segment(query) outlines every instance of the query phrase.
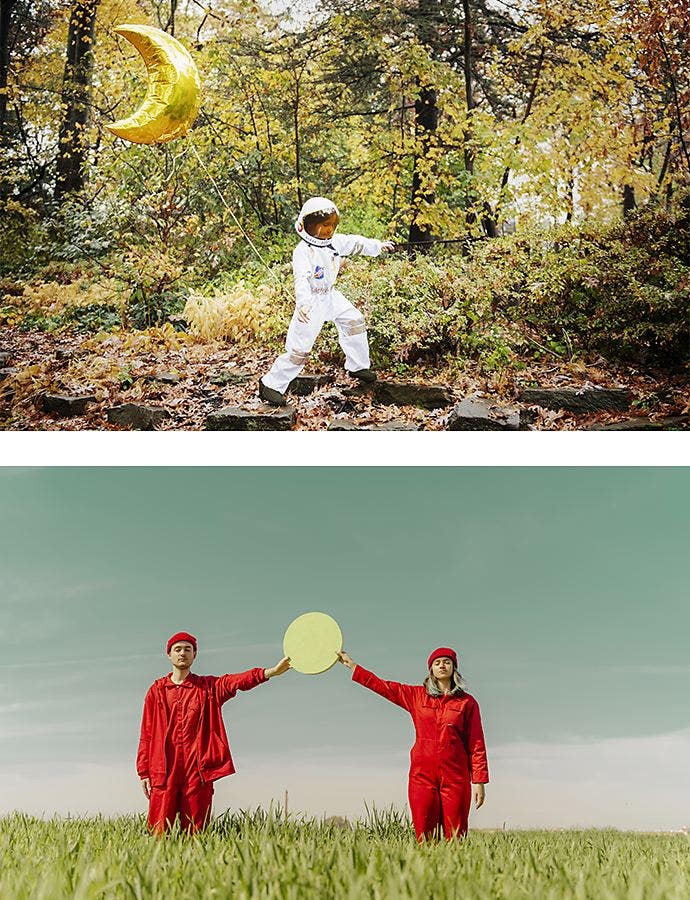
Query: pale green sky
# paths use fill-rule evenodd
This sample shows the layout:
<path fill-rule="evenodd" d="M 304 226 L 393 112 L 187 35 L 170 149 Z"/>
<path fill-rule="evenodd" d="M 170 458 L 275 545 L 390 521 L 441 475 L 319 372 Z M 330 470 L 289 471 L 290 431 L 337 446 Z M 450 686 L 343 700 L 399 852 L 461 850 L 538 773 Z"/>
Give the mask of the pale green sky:
<path fill-rule="evenodd" d="M 568 744 L 616 739 L 643 739 L 687 729 L 690 617 L 688 579 L 690 476 L 688 469 L 398 468 L 88 468 L 20 469 L 0 468 L 0 625 L 5 641 L 0 673 L 0 755 L 8 766 L 132 765 L 143 696 L 152 679 L 168 670 L 160 645 L 177 629 L 191 630 L 200 640 L 196 672 L 219 674 L 274 663 L 282 654 L 282 635 L 290 620 L 308 610 L 323 610 L 339 620 L 350 655 L 386 678 L 420 682 L 427 653 L 440 643 L 457 648 L 470 691 L 480 701 L 489 747 L 524 742 Z M 319 678 L 291 673 L 228 704 L 224 709 L 239 770 L 257 759 L 265 766 L 315 753 L 340 754 L 365 766 L 377 759 L 407 756 L 413 732 L 405 714 L 349 682 L 347 671 L 339 665 Z"/>

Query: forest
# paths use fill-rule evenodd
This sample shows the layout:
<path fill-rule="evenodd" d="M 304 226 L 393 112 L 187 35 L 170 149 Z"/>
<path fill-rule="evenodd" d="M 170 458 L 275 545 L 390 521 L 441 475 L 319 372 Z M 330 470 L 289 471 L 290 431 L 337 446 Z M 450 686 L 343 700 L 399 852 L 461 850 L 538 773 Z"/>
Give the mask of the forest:
<path fill-rule="evenodd" d="M 3 0 L 0 20 L 0 427 L 9 429 L 84 428 L 344 428 L 475 429 L 686 428 L 690 419 L 690 0 L 390 0 L 317 0 L 312 4 L 122 0 Z M 376 260 L 348 259 L 338 286 L 365 316 L 376 387 L 348 386 L 334 328 L 323 329 L 288 410 L 262 418 L 255 383 L 282 348 L 295 303 L 290 258 L 297 239 L 292 223 L 311 196 L 331 197 L 341 211 L 340 231 L 393 241 L 394 251 Z M 133 144 L 113 135 L 106 126 L 133 113 L 146 95 L 147 77 L 137 51 L 114 30 L 123 23 L 149 24 L 177 38 L 191 53 L 201 78 L 201 110 L 187 134 L 167 143 Z M 249 420 L 216 415 L 227 408 L 252 413 Z M 142 413 L 131 420 L 110 412 L 130 406 Z"/>

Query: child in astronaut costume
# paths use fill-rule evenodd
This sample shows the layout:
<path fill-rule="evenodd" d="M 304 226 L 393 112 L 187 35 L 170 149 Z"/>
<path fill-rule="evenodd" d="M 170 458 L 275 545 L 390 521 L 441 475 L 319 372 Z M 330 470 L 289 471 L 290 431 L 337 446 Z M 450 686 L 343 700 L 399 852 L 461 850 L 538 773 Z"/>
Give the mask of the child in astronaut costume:
<path fill-rule="evenodd" d="M 376 376 L 370 369 L 369 351 L 364 316 L 334 287 L 343 257 L 354 255 L 376 256 L 393 248 L 393 243 L 355 235 L 335 235 L 340 213 L 334 203 L 326 198 L 315 197 L 305 203 L 294 226 L 301 239 L 293 254 L 293 270 L 295 282 L 296 307 L 286 336 L 286 352 L 277 358 L 270 371 L 259 380 L 259 393 L 261 398 L 276 405 L 285 405 L 284 395 L 290 383 L 304 368 L 313 345 L 326 321 L 333 321 L 336 326 L 340 344 L 345 354 L 345 368 L 349 375 L 363 381 L 374 381 Z"/>

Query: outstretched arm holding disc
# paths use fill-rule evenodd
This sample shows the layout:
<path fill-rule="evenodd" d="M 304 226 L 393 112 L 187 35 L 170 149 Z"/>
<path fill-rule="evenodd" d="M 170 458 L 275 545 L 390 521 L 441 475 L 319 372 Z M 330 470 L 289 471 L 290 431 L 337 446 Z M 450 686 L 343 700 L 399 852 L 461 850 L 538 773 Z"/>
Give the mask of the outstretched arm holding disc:
<path fill-rule="evenodd" d="M 477 809 L 485 802 L 485 785 L 489 780 L 485 745 L 478 702 L 464 690 L 464 683 L 457 668 L 457 655 L 451 648 L 441 647 L 433 651 L 427 662 L 427 675 L 422 685 L 410 685 L 392 681 L 385 681 L 356 663 L 344 650 L 338 652 L 338 660 L 353 671 L 352 680 L 407 710 L 411 715 L 416 729 L 416 741 L 411 752 L 408 793 L 415 832 L 420 842 L 444 834 L 448 840 L 467 833 L 469 810 L 473 798 Z"/>
<path fill-rule="evenodd" d="M 398 682 L 384 680 L 354 662 L 345 651 L 341 651 L 338 655 L 340 661 L 353 671 L 353 680 L 366 687 L 388 700 L 409 711 L 415 690 L 414 686 L 402 684 Z"/>
<path fill-rule="evenodd" d="M 257 667 L 240 673 L 200 676 L 190 672 L 197 654 L 197 639 L 189 633 L 177 632 L 166 643 L 166 653 L 172 665 L 172 672 L 156 680 L 147 693 L 144 704 L 137 760 L 137 769 L 144 793 L 149 802 L 148 824 L 158 835 L 168 830 L 179 815 L 181 828 L 193 832 L 203 827 L 210 817 L 214 781 L 235 772 L 221 711 L 223 704 L 240 691 L 248 691 L 291 668 L 289 656 L 285 656 L 273 666 L 267 668 Z"/>
<path fill-rule="evenodd" d="M 290 661 L 289 657 L 283 657 L 274 667 L 264 669 L 264 673 L 267 680 L 273 677 L 283 674 L 290 669 Z"/>

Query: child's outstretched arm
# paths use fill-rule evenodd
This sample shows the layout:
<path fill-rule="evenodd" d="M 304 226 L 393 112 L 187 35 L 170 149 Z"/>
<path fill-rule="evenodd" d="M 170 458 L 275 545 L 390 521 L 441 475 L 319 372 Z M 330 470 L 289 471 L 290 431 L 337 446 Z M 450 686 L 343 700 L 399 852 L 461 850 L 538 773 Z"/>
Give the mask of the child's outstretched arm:
<path fill-rule="evenodd" d="M 341 256 L 348 256 L 360 254 L 367 256 L 377 256 L 384 252 L 390 252 L 393 248 L 393 243 L 389 241 L 382 241 L 373 238 L 369 238 L 359 235 L 335 234 L 332 240 L 332 244 Z"/>

